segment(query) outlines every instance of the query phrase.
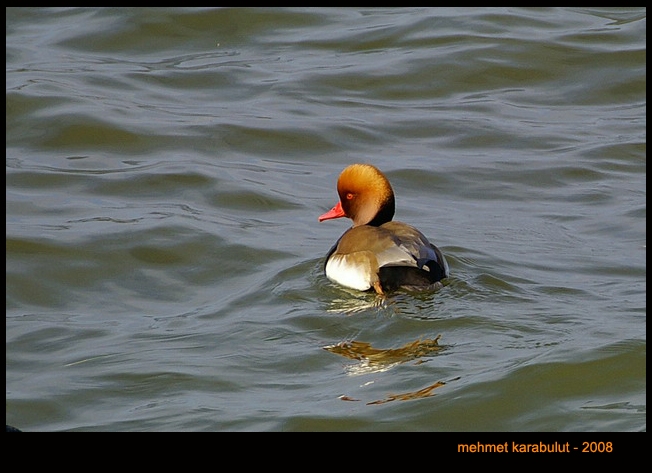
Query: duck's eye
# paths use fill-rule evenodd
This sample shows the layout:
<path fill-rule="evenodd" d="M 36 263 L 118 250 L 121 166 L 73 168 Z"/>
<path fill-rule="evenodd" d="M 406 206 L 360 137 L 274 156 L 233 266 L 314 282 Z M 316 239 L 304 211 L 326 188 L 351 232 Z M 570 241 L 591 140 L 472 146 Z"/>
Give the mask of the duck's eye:
<path fill-rule="evenodd" d="M 350 192 L 346 194 L 346 199 L 348 200 L 352 200 L 354 198 L 354 194 Z"/>

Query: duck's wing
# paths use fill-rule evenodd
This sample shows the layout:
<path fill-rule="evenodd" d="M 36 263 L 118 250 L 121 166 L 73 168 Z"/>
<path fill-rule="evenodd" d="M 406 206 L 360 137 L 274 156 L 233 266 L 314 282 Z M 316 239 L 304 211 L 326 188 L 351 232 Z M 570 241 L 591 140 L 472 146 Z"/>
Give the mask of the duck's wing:
<path fill-rule="evenodd" d="M 387 284 L 417 286 L 429 285 L 449 276 L 449 270 L 448 265 L 441 251 L 433 244 L 417 229 L 401 222 L 392 221 L 381 226 L 381 228 L 388 231 L 392 234 L 395 244 L 387 253 L 388 257 L 381 266 L 381 280 L 388 280 Z M 405 284 L 399 283 L 405 280 Z"/>

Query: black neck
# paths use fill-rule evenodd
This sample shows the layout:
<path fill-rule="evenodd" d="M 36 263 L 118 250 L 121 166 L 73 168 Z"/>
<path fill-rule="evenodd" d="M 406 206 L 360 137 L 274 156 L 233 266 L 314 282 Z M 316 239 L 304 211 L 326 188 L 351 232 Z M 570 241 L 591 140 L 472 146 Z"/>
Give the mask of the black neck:
<path fill-rule="evenodd" d="M 395 212 L 395 200 L 392 195 L 381 207 L 379 211 L 376 216 L 367 224 L 373 226 L 379 226 L 392 220 Z"/>

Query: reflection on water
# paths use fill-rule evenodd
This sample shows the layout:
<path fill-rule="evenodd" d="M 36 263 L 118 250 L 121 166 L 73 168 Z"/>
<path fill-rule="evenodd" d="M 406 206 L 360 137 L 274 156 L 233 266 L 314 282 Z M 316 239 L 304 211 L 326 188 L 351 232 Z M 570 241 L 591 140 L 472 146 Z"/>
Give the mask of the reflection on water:
<path fill-rule="evenodd" d="M 387 300 L 384 296 L 364 293 L 359 293 L 347 298 L 335 298 L 328 302 L 327 312 L 332 313 L 353 314 L 366 311 L 366 310 L 383 308 L 387 306 Z"/>
<path fill-rule="evenodd" d="M 440 335 L 433 339 L 419 339 L 398 348 L 383 349 L 373 347 L 371 343 L 358 341 L 344 341 L 336 344 L 323 347 L 327 351 L 359 362 L 345 367 L 345 371 L 350 375 L 361 375 L 384 372 L 400 364 L 415 360 L 417 365 L 424 362 L 423 358 L 434 356 L 438 352 L 446 347 L 439 345 Z M 445 385 L 444 381 L 438 381 L 423 388 L 398 394 L 390 394 L 385 398 L 367 402 L 366 405 L 376 405 L 398 400 L 405 401 L 431 397 L 435 389 Z M 338 398 L 345 401 L 360 401 L 360 399 L 346 395 L 342 395 Z"/>
<path fill-rule="evenodd" d="M 419 390 L 413 392 L 409 392 L 398 394 L 391 394 L 385 399 L 368 402 L 367 404 L 371 405 L 376 404 L 383 404 L 391 401 L 398 400 L 406 401 L 407 400 L 412 400 L 429 397 L 433 395 L 433 390 L 446 384 L 442 381 L 438 381 Z"/>
<path fill-rule="evenodd" d="M 359 361 L 360 363 L 347 366 L 346 371 L 350 374 L 364 374 L 385 371 L 399 364 L 418 359 L 417 363 L 424 362 L 420 358 L 431 356 L 437 352 L 441 351 L 445 347 L 439 345 L 440 334 L 436 338 L 432 339 L 416 340 L 396 349 L 381 349 L 373 347 L 370 343 L 353 340 L 354 341 L 344 341 L 336 344 L 323 347 L 327 351 L 343 356 L 350 359 Z"/>
<path fill-rule="evenodd" d="M 379 295 L 372 291 L 360 292 L 344 287 L 337 286 L 337 290 L 342 293 L 345 297 L 334 296 L 328 301 L 326 311 L 330 313 L 345 314 L 350 315 L 370 310 L 380 310 L 392 307 L 398 310 L 405 297 L 412 301 L 417 301 L 424 300 L 432 303 L 434 295 L 438 293 L 441 289 L 449 285 L 453 279 L 447 279 L 446 281 L 437 283 L 432 289 L 411 291 L 406 289 L 401 289 L 390 294 Z M 323 271 L 319 271 L 319 276 L 324 278 Z"/>
<path fill-rule="evenodd" d="M 434 389 L 444 386 L 447 383 L 440 381 L 434 383 L 419 390 L 397 394 L 389 394 L 386 398 L 373 401 L 366 402 L 367 405 L 372 405 L 385 404 L 385 403 L 397 400 L 405 401 L 431 397 L 433 394 Z M 338 398 L 344 401 L 359 401 L 361 400 L 347 395 L 343 395 Z"/>

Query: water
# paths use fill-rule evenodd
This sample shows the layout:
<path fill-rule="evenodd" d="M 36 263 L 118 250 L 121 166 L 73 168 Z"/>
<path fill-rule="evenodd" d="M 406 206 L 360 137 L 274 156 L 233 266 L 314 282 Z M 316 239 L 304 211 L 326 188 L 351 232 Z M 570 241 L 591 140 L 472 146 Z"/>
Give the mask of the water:
<path fill-rule="evenodd" d="M 389 9 L 7 8 L 6 17 L 6 422 L 26 431 L 646 431 L 646 8 L 393 8 Z M 443 289 L 430 294 L 394 294 L 383 300 L 337 288 L 322 275 L 323 256 L 349 223 L 342 220 L 317 223 L 317 217 L 336 203 L 335 183 L 340 171 L 351 162 L 371 162 L 387 173 L 397 195 L 397 219 L 419 226 L 446 254 L 453 275 Z"/>

